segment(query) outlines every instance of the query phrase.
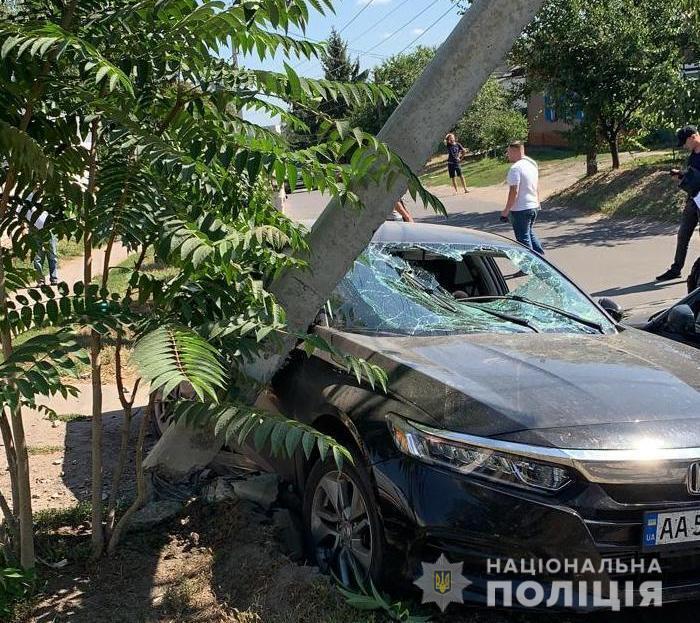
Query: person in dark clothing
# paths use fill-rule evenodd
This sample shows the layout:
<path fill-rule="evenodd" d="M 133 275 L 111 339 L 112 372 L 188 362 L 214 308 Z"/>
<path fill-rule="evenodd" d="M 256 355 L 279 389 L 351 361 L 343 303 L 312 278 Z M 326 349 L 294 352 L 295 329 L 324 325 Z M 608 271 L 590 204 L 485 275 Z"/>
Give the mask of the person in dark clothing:
<path fill-rule="evenodd" d="M 689 244 L 695 229 L 699 222 L 699 208 L 694 196 L 688 198 L 681 216 L 681 221 L 678 232 L 675 256 L 673 263 L 667 271 L 656 277 L 657 281 L 661 282 L 680 278 L 686 260 Z M 688 168 L 692 168 L 700 172 L 700 134 L 696 126 L 687 126 L 677 131 L 678 147 L 688 149 L 690 153 L 687 164 Z M 670 174 L 677 179 L 681 179 L 684 173 L 675 168 Z"/>
<path fill-rule="evenodd" d="M 449 176 L 456 194 L 458 191 L 456 178 L 459 178 L 465 193 L 469 192 L 464 178 L 462 174 L 460 163 L 462 157 L 466 154 L 466 150 L 461 144 L 457 142 L 455 135 L 451 132 L 445 136 L 445 143 L 447 147 L 448 155 L 448 159 L 447 163 Z"/>

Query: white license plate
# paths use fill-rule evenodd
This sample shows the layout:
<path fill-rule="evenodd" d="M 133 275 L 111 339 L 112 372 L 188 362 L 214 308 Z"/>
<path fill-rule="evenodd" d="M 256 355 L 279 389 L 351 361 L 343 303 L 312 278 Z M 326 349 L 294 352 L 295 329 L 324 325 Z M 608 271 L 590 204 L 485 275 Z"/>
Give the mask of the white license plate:
<path fill-rule="evenodd" d="M 700 509 L 686 511 L 670 512 L 651 512 L 645 513 L 644 520 L 643 547 L 653 547 L 694 542 L 700 542 Z"/>

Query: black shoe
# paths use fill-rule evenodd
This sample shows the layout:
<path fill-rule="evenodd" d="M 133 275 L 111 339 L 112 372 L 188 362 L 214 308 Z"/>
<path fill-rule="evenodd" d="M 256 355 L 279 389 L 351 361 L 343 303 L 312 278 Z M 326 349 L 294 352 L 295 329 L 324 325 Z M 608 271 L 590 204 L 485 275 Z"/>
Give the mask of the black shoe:
<path fill-rule="evenodd" d="M 656 281 L 660 282 L 667 281 L 680 278 L 681 276 L 681 272 L 672 268 L 662 274 L 656 277 Z"/>
<path fill-rule="evenodd" d="M 55 286 L 59 285 L 57 280 L 51 280 L 50 283 L 50 285 Z"/>

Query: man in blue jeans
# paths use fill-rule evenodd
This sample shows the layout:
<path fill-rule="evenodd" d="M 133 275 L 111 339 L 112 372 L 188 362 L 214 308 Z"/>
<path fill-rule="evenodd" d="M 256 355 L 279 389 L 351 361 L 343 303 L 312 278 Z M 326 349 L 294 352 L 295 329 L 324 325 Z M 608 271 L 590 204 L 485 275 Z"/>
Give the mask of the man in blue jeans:
<path fill-rule="evenodd" d="M 510 144 L 507 151 L 507 156 L 512 165 L 507 176 L 507 182 L 509 186 L 509 194 L 505 209 L 501 213 L 502 220 L 509 221 L 512 225 L 516 240 L 539 254 L 543 255 L 544 251 L 539 239 L 533 229 L 540 206 L 539 195 L 539 174 L 537 162 L 525 155 L 525 148 L 522 142 L 518 141 Z"/>
<path fill-rule="evenodd" d="M 58 281 L 58 265 L 57 242 L 57 238 L 55 234 L 51 234 L 49 240 L 40 247 L 35 256 L 33 263 L 39 285 L 45 284 L 45 280 L 43 272 L 43 267 L 44 259 L 47 259 L 48 262 L 50 285 L 57 285 Z"/>

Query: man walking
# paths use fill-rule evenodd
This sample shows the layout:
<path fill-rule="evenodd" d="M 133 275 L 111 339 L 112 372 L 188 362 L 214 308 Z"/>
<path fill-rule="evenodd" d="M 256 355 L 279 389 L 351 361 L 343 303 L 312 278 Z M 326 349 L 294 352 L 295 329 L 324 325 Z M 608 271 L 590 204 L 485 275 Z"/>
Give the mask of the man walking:
<path fill-rule="evenodd" d="M 512 165 L 507 176 L 507 182 L 509 186 L 509 194 L 505 208 L 501 214 L 501 219 L 505 222 L 510 221 L 517 241 L 543 256 L 544 252 L 539 239 L 533 229 L 540 206 L 539 195 L 539 174 L 537 162 L 525 155 L 524 143 L 517 141 L 510 144 L 507 150 L 507 156 Z"/>
<path fill-rule="evenodd" d="M 457 142 L 455 135 L 450 133 L 445 136 L 445 142 L 448 153 L 448 159 L 447 163 L 448 169 L 448 174 L 452 183 L 455 193 L 458 193 L 457 178 L 459 178 L 465 194 L 469 192 L 464 178 L 462 174 L 460 163 L 462 157 L 466 154 L 466 150 L 461 144 Z"/>
<path fill-rule="evenodd" d="M 695 229 L 698 225 L 698 205 L 694 200 L 694 196 L 689 196 L 681 216 L 681 222 L 678 230 L 675 257 L 670 269 L 656 277 L 656 281 L 661 282 L 681 278 L 681 272 L 686 260 L 689 244 Z M 677 131 L 678 148 L 684 148 L 690 151 L 687 164 L 689 173 L 693 168 L 700 177 L 700 135 L 696 126 L 687 126 Z M 673 169 L 670 174 L 677 179 L 681 179 L 686 176 L 678 169 Z"/>
<path fill-rule="evenodd" d="M 45 285 L 45 279 L 43 269 L 44 260 L 47 259 L 48 263 L 50 285 L 58 285 L 58 264 L 57 241 L 57 236 L 51 232 L 48 240 L 38 249 L 34 258 L 33 265 L 36 272 L 38 285 Z"/>
<path fill-rule="evenodd" d="M 404 198 L 402 195 L 395 203 L 391 218 L 386 219 L 401 222 L 414 223 L 414 220 L 407 208 L 405 204 Z"/>

